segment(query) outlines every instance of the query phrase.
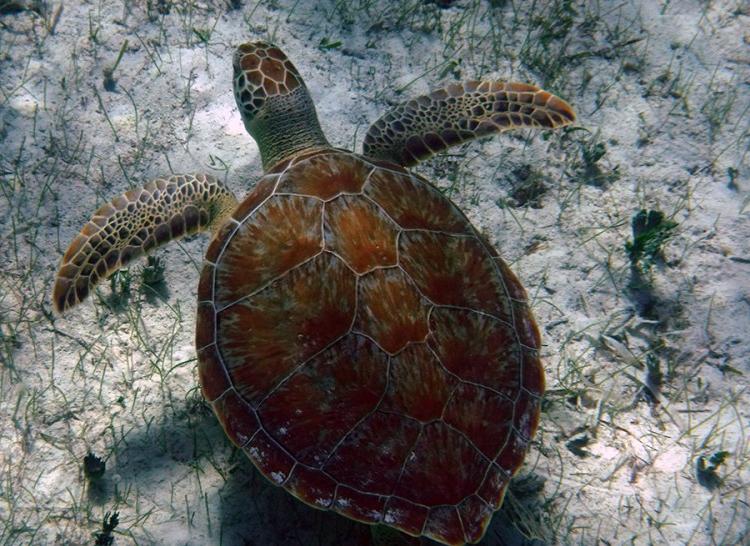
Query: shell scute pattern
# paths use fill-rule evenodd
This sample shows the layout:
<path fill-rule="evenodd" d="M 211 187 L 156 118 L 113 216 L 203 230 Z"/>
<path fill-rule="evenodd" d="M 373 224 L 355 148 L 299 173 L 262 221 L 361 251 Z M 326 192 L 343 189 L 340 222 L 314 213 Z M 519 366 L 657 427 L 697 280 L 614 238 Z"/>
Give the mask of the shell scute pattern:
<path fill-rule="evenodd" d="M 220 421 L 229 438 L 237 445 L 241 446 L 246 444 L 260 428 L 260 424 L 257 415 L 246 401 L 236 393 L 236 391 L 229 389 L 222 396 L 213 402 L 214 406 L 218 409 L 217 414 L 220 415 Z"/>
<path fill-rule="evenodd" d="M 422 293 L 435 304 L 469 308 L 482 311 L 508 323 L 512 323 L 512 313 L 502 279 L 482 242 L 473 236 L 456 236 L 439 232 L 417 231 L 410 231 L 402 234 L 399 240 L 400 265 L 414 281 Z"/>
<path fill-rule="evenodd" d="M 360 490 L 339 483 L 333 505 L 338 512 L 352 519 L 367 523 L 377 523 L 381 521 L 387 497 L 380 495 L 366 493 Z"/>
<path fill-rule="evenodd" d="M 423 425 L 421 433 L 413 449 L 412 455 L 407 458 L 399 482 L 394 491 L 395 495 L 426 506 L 455 505 L 478 489 L 484 476 L 488 462 L 462 433 L 452 428 L 442 421 L 436 420 Z"/>
<path fill-rule="evenodd" d="M 227 373 L 224 368 L 222 358 L 219 354 L 216 346 L 213 342 L 209 345 L 198 349 L 198 374 L 204 397 L 209 403 L 213 402 L 223 394 L 233 388 Z M 210 319 L 202 319 L 202 324 L 207 324 Z M 208 312 L 213 315 L 212 311 Z"/>
<path fill-rule="evenodd" d="M 398 481 L 403 463 L 413 446 L 419 434 L 419 424 L 401 415 L 379 411 L 375 411 L 347 435 L 322 469 L 339 482 L 348 484 L 352 487 L 382 495 L 390 495 Z"/>
<path fill-rule="evenodd" d="M 491 506 L 499 506 L 502 502 L 504 495 L 506 485 L 510 478 L 509 472 L 502 467 L 499 463 L 496 462 L 489 466 L 485 477 L 477 493 L 478 497 Z"/>
<path fill-rule="evenodd" d="M 364 188 L 364 194 L 369 197 L 383 209 L 395 223 L 404 229 L 412 229 L 438 231 L 461 234 L 471 233 L 471 228 L 461 212 L 423 179 L 406 173 L 380 169 L 373 172 Z"/>
<path fill-rule="evenodd" d="M 430 513 L 426 522 L 424 533 L 429 535 L 442 537 L 443 540 L 451 544 L 458 544 L 465 541 L 465 535 L 462 531 L 462 529 L 459 515 L 455 506 L 439 506 L 430 510 Z"/>
<path fill-rule="evenodd" d="M 358 313 L 354 330 L 370 337 L 385 351 L 394 354 L 401 350 L 410 342 L 419 342 L 425 339 L 429 331 L 428 318 L 431 306 L 414 288 L 414 284 L 402 270 L 396 267 L 376 270 L 360 278 L 358 285 Z"/>
<path fill-rule="evenodd" d="M 297 464 L 291 455 L 269 436 L 267 432 L 261 427 L 243 447 L 243 450 L 261 472 L 276 485 L 283 485 L 288 479 L 294 467 Z"/>
<path fill-rule="evenodd" d="M 493 508 L 485 502 L 477 495 L 472 495 L 463 501 L 457 508 L 458 513 L 464 533 L 464 539 L 468 542 L 475 542 L 481 539 L 482 535 L 484 534 L 484 530 L 480 523 L 486 518 L 491 516 L 493 512 Z"/>
<path fill-rule="evenodd" d="M 293 195 L 274 195 L 246 221 L 237 226 L 232 235 L 232 244 L 222 254 L 223 267 L 217 271 L 217 289 L 214 295 L 215 304 L 220 308 L 246 297 L 289 270 L 319 253 L 323 245 L 321 230 L 322 203 L 312 198 Z M 236 271 L 245 271 L 243 275 L 237 276 Z"/>
<path fill-rule="evenodd" d="M 411 344 L 392 359 L 390 373 L 390 382 L 388 391 L 381 405 L 381 409 L 403 415 L 423 423 L 441 419 L 445 408 L 457 381 L 454 377 L 445 371 L 437 358 L 425 344 Z"/>
<path fill-rule="evenodd" d="M 227 368 L 229 377 L 242 396 L 256 406 L 300 364 L 345 334 L 350 328 L 353 321 L 356 296 L 355 278 L 350 269 L 330 253 L 321 253 L 312 259 L 293 269 L 257 293 L 228 306 L 217 313 L 217 345 Z M 223 271 L 223 262 L 216 267 Z M 244 272 L 235 274 L 240 277 Z"/>
<path fill-rule="evenodd" d="M 430 319 L 431 332 L 427 342 L 437 355 L 446 369 L 465 380 L 480 384 L 512 399 L 520 386 L 523 362 L 521 358 L 521 348 L 518 344 L 514 329 L 508 324 L 502 322 L 488 315 L 464 309 L 437 308 L 432 313 Z M 498 366 L 496 362 L 502 362 L 503 366 Z"/>
<path fill-rule="evenodd" d="M 290 492 L 305 502 L 318 508 L 325 509 L 330 507 L 333 502 L 337 485 L 336 481 L 327 475 L 298 464 L 294 468 L 291 475 L 287 481 L 287 487 Z"/>
<path fill-rule="evenodd" d="M 257 142 L 265 175 L 241 203 L 223 182 L 208 175 L 173 175 L 128 191 L 101 207 L 71 243 L 61 262 L 53 290 L 53 304 L 62 313 L 83 301 L 98 282 L 153 249 L 192 232 L 213 232 L 198 288 L 196 343 L 201 387 L 227 434 L 268 478 L 309 504 L 369 523 L 385 523 L 400 530 L 454 545 L 480 539 L 512 475 L 518 470 L 538 423 L 544 376 L 539 357 L 540 338 L 522 286 L 496 252 L 471 225 L 463 213 L 426 180 L 404 169 L 448 147 L 516 127 L 558 128 L 574 122 L 575 114 L 567 102 L 531 85 L 490 81 L 456 83 L 392 107 L 366 131 L 361 155 L 331 147 L 320 125 L 312 97 L 295 67 L 278 47 L 261 41 L 239 45 L 233 56 L 234 95 L 246 130 Z"/>
<path fill-rule="evenodd" d="M 444 412 L 444 421 L 456 429 L 463 431 L 472 442 L 488 459 L 493 460 L 507 441 L 508 436 L 511 432 L 511 420 L 498 420 L 497 415 L 513 415 L 513 402 L 495 392 L 477 385 L 462 382 L 455 390 Z"/>
<path fill-rule="evenodd" d="M 325 463 L 335 447 L 354 426 L 376 408 L 385 390 L 388 365 L 388 357 L 368 339 L 354 334 L 350 334 L 312 359 L 297 370 L 266 398 L 258 408 L 259 415 L 270 435 L 294 454 L 298 461 L 312 468 L 319 468 Z"/>
<path fill-rule="evenodd" d="M 508 482 L 520 464 L 538 420 L 538 406 L 544 380 L 538 356 L 539 338 L 520 284 L 462 214 L 430 184 L 388 163 L 374 164 L 351 153 L 329 150 L 289 161 L 264 178 L 212 242 L 200 285 L 198 323 L 201 384 L 230 436 L 268 478 L 313 506 L 331 509 L 367 523 L 384 522 L 416 535 L 427 534 L 454 543 L 479 539 Z M 248 417 L 249 426 L 242 428 L 235 419 Z"/>
<path fill-rule="evenodd" d="M 342 157 L 352 157 L 350 153 L 342 156 L 343 152 L 327 152 L 316 154 L 306 159 L 292 164 L 284 173 L 278 187 L 278 193 L 291 193 L 312 196 L 325 201 L 330 200 L 342 194 L 359 194 L 373 167 L 362 161 L 338 160 Z"/>
<path fill-rule="evenodd" d="M 401 529 L 405 532 L 415 536 L 422 534 L 424 528 L 430 511 L 428 507 L 394 496 L 389 496 L 383 518 L 383 522 L 397 527 Z"/>
<path fill-rule="evenodd" d="M 359 197 L 340 195 L 326 205 L 324 235 L 326 249 L 336 253 L 359 275 L 380 267 L 396 266 L 397 260 L 397 242 L 398 228 L 372 203 Z"/>

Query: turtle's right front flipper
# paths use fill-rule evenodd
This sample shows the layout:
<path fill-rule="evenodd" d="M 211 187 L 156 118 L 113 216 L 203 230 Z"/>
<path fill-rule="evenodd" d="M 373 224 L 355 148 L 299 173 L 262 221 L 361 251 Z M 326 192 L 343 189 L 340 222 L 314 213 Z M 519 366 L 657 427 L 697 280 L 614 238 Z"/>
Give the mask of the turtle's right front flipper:
<path fill-rule="evenodd" d="M 553 129 L 565 126 L 575 121 L 575 113 L 567 102 L 533 85 L 514 82 L 490 81 L 468 81 L 461 83 L 452 83 L 443 88 L 396 105 L 369 128 L 363 143 L 363 154 L 371 158 L 387 160 L 408 167 L 450 147 L 478 138 L 517 128 L 532 128 Z"/>
<path fill-rule="evenodd" d="M 150 181 L 141 188 L 128 191 L 101 207 L 73 240 L 64 255 L 56 277 L 53 293 L 54 306 L 58 312 L 63 312 L 84 300 L 97 283 L 128 263 L 155 248 L 182 236 L 202 231 L 217 229 L 236 207 L 238 201 L 222 182 L 209 175 L 175 175 L 167 178 Z"/>

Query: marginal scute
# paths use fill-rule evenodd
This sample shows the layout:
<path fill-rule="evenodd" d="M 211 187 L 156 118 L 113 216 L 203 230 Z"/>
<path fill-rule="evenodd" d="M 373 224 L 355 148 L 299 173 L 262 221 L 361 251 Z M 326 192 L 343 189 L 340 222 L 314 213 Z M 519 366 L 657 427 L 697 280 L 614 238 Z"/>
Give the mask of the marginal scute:
<path fill-rule="evenodd" d="M 231 387 L 231 384 L 225 370 L 224 365 L 221 361 L 215 344 L 213 344 L 198 350 L 198 374 L 202 392 L 205 400 L 209 402 L 213 401 Z"/>
<path fill-rule="evenodd" d="M 496 256 L 494 260 L 497 266 L 500 271 L 510 298 L 519 301 L 527 301 L 527 295 L 525 290 L 519 281 L 516 276 L 500 257 Z M 492 246 L 487 244 L 488 248 L 494 248 Z"/>
<path fill-rule="evenodd" d="M 488 524 L 493 514 L 493 507 L 489 505 L 477 495 L 472 495 L 463 501 L 457 508 L 458 514 L 461 520 L 461 524 L 464 531 L 464 540 L 471 543 L 478 542 L 484 535 Z"/>
<path fill-rule="evenodd" d="M 407 500 L 391 496 L 388 500 L 385 510 L 383 522 L 389 525 L 399 528 L 404 532 L 414 536 L 420 535 L 425 525 L 426 520 L 429 514 L 429 508 L 419 505 Z"/>
<path fill-rule="evenodd" d="M 522 385 L 524 389 L 534 396 L 541 397 L 544 391 L 545 385 L 544 372 L 542 364 L 540 360 L 538 351 L 523 349 L 522 354 L 522 363 L 523 367 L 522 376 Z"/>
<path fill-rule="evenodd" d="M 386 497 L 361 492 L 343 485 L 339 485 L 334 505 L 338 512 L 352 519 L 370 524 L 381 522 L 383 513 L 385 506 Z"/>
<path fill-rule="evenodd" d="M 501 506 L 506 489 L 511 477 L 510 473 L 497 463 L 493 463 L 488 469 L 485 477 L 476 494 L 491 506 L 495 508 Z"/>
<path fill-rule="evenodd" d="M 508 437 L 508 441 L 495 460 L 496 464 L 505 469 L 507 468 L 514 469 L 519 467 L 525 456 L 528 446 L 529 440 L 523 438 L 518 434 L 512 434 Z"/>
<path fill-rule="evenodd" d="M 424 533 L 428 536 L 439 538 L 443 542 L 451 544 L 461 544 L 465 542 L 464 536 L 459 515 L 455 506 L 439 506 L 431 509 L 425 526 Z"/>
<path fill-rule="evenodd" d="M 541 401 L 538 396 L 534 396 L 522 390 L 519 394 L 515 404 L 513 423 L 514 429 L 520 439 L 528 445 L 535 433 L 538 423 L 539 408 Z"/>
<path fill-rule="evenodd" d="M 215 310 L 211 301 L 204 301 L 198 304 L 197 311 L 197 323 L 201 325 L 196 331 L 195 345 L 198 350 L 214 342 L 215 318 Z"/>
<path fill-rule="evenodd" d="M 250 214 L 270 196 L 273 191 L 278 178 L 277 176 L 267 175 L 260 179 L 253 189 L 242 201 L 232 214 L 232 218 L 237 222 L 244 222 Z"/>
<path fill-rule="evenodd" d="M 361 336 L 350 334 L 305 363 L 271 393 L 263 402 L 259 409 L 260 418 L 269 434 L 301 463 L 318 469 L 324 464 L 334 448 L 355 425 L 375 409 L 385 390 L 388 365 L 387 356 L 368 339 Z"/>
<path fill-rule="evenodd" d="M 319 509 L 325 509 L 330 507 L 333 501 L 337 484 L 333 479 L 318 470 L 312 469 L 301 464 L 297 464 L 294 468 L 291 475 L 288 480 L 286 486 L 290 492 L 303 501 Z"/>
<path fill-rule="evenodd" d="M 207 302 L 213 303 L 214 294 L 213 290 L 214 282 L 214 274 L 215 268 L 213 264 L 206 261 L 200 277 L 198 288 L 198 303 Z M 211 323 L 213 326 L 213 321 Z"/>
<path fill-rule="evenodd" d="M 251 439 L 249 443 L 242 449 L 263 475 L 276 485 L 282 485 L 289 477 L 295 464 L 294 459 L 286 452 L 261 428 Z"/>
<path fill-rule="evenodd" d="M 541 347 L 541 337 L 536 324 L 532 316 L 528 305 L 524 302 L 513 301 L 512 304 L 515 328 L 520 340 L 521 344 L 530 349 L 536 350 Z"/>
<path fill-rule="evenodd" d="M 227 435 L 234 444 L 240 447 L 245 446 L 259 429 L 259 423 L 255 411 L 231 388 L 222 396 L 214 401 L 212 405 Z"/>

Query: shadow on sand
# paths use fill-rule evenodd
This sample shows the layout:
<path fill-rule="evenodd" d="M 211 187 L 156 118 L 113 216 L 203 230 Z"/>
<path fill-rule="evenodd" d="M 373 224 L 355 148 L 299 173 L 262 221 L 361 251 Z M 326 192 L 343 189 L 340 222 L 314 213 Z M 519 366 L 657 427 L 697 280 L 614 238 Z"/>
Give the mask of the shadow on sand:
<path fill-rule="evenodd" d="M 265 479 L 242 453 L 231 445 L 207 404 L 197 400 L 187 403 L 184 411 L 162 416 L 161 422 L 142 427 L 127 434 L 112 458 L 108 461 L 106 476 L 88 488 L 89 501 L 103 507 L 113 506 L 131 485 L 141 495 L 152 498 L 165 495 L 164 488 L 172 488 L 174 516 L 178 518 L 176 524 L 189 530 L 183 496 L 188 495 L 187 503 L 205 517 L 205 509 L 197 486 L 187 486 L 185 476 L 214 468 L 226 478 L 223 484 L 207 493 L 212 512 L 210 516 L 210 541 L 225 546 L 373 546 L 370 527 L 330 512 L 321 511 L 308 506 Z M 540 504 L 534 499 L 515 496 L 512 510 L 507 503 L 495 516 L 484 539 L 479 543 L 483 546 L 541 546 L 545 541 L 526 538 L 514 523 L 519 507 L 525 512 L 524 517 L 542 521 L 542 516 L 531 513 Z M 439 543 L 424 538 L 418 541 L 405 536 L 403 541 L 389 542 L 388 546 L 434 546 Z M 190 522 L 199 528 L 206 525 L 205 520 Z M 143 526 L 148 531 L 150 526 L 147 521 Z M 218 494 L 218 515 L 215 507 Z M 209 533 L 205 526 L 200 533 Z"/>

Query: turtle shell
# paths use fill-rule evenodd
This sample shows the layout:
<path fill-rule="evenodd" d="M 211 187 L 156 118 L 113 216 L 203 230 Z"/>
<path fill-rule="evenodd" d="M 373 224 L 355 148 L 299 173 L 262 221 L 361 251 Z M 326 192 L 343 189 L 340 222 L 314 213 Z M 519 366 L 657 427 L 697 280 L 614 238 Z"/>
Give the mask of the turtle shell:
<path fill-rule="evenodd" d="M 518 470 L 537 425 L 544 378 L 539 356 L 540 336 L 517 278 L 456 207 L 427 181 L 392 164 L 370 162 L 357 154 L 329 149 L 290 160 L 265 175 L 211 242 L 200 282 L 196 340 L 202 389 L 229 437 L 267 478 L 310 505 L 368 523 L 384 523 L 414 536 L 425 535 L 449 545 L 478 541 L 502 500 L 510 477 Z"/>

